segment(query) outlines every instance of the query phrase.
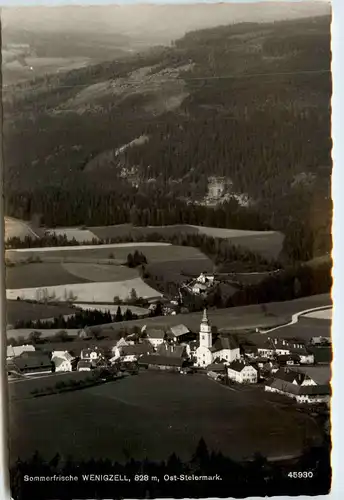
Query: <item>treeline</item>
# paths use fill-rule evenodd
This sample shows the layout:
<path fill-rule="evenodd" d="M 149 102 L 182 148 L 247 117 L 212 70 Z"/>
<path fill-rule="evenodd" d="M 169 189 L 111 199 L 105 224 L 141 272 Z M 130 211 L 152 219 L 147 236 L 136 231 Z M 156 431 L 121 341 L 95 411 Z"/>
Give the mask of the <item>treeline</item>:
<path fill-rule="evenodd" d="M 88 186 L 78 183 L 74 187 L 72 182 L 66 186 L 48 186 L 43 191 L 38 188 L 34 190 L 16 190 L 12 188 L 7 191 L 5 202 L 6 214 L 13 217 L 29 220 L 40 214 L 42 224 L 48 227 L 65 226 L 102 226 L 129 223 L 138 226 L 155 226 L 179 224 L 188 224 L 237 229 L 258 230 L 269 229 L 269 225 L 262 220 L 258 211 L 240 206 L 236 200 L 230 200 L 215 208 L 208 207 L 187 201 L 184 193 L 184 202 L 180 197 L 180 193 L 174 193 L 174 182 L 170 186 L 164 182 L 156 182 L 153 187 L 149 185 L 136 188 L 125 184 L 111 188 L 97 185 Z M 198 199 L 190 189 L 188 199 Z M 207 181 L 202 195 L 206 195 Z"/>
<path fill-rule="evenodd" d="M 128 321 L 138 319 L 138 316 L 129 309 L 127 308 L 123 314 L 119 305 L 116 314 L 113 315 L 108 311 L 103 312 L 99 310 L 82 310 L 77 312 L 69 317 L 65 317 L 61 315 L 51 320 L 19 320 L 15 322 L 14 329 L 24 329 L 28 328 L 45 329 L 81 329 L 87 327 L 95 326 L 115 322 Z"/>
<path fill-rule="evenodd" d="M 231 296 L 223 303 L 221 296 L 216 296 L 217 301 L 215 305 L 218 307 L 232 307 L 273 302 L 286 301 L 309 296 L 321 294 L 330 293 L 332 286 L 332 262 L 316 265 L 302 265 L 286 269 L 279 273 L 271 275 L 262 282 L 256 285 L 248 285 Z"/>
<path fill-rule="evenodd" d="M 251 461 L 241 462 L 230 459 L 220 452 L 210 451 L 202 438 L 190 460 L 182 460 L 174 453 L 166 460 L 157 462 L 147 459 L 140 461 L 132 458 L 125 463 L 115 462 L 108 458 L 78 461 L 70 457 L 63 463 L 58 453 L 50 461 L 45 459 L 37 452 L 28 460 L 19 459 L 10 467 L 10 481 L 12 497 L 16 500 L 60 498 L 60 500 L 76 498 L 110 498 L 114 499 L 129 498 L 228 498 L 228 494 L 233 498 L 276 496 L 301 496 L 328 495 L 331 485 L 330 445 L 327 439 L 322 446 L 307 446 L 299 459 L 282 463 L 269 461 L 258 452 Z M 115 475 L 126 476 L 130 481 L 113 482 L 108 480 L 98 481 L 87 480 L 88 475 Z M 25 481 L 23 477 L 47 477 L 54 476 L 77 477 L 77 481 Z M 176 480 L 167 480 L 173 476 L 179 477 L 182 475 L 212 477 L 221 479 Z"/>

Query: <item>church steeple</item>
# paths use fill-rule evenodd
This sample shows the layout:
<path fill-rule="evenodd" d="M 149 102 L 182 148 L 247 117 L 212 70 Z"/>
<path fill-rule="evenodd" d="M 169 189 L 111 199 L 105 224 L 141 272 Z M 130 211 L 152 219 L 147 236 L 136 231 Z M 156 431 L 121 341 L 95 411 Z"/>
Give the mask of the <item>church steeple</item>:
<path fill-rule="evenodd" d="M 212 347 L 212 331 L 210 323 L 208 319 L 207 312 L 206 308 L 205 310 L 204 308 L 202 320 L 200 326 L 199 338 L 199 342 L 200 346 L 210 348 Z"/>
<path fill-rule="evenodd" d="M 202 323 L 209 324 L 209 322 L 207 314 L 207 310 L 205 307 L 203 313 Z"/>

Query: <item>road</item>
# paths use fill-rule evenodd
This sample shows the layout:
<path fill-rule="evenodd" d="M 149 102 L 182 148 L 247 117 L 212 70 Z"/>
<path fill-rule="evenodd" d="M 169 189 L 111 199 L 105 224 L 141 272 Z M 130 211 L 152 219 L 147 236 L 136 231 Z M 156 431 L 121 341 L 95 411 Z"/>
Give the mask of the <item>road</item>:
<path fill-rule="evenodd" d="M 285 324 L 274 327 L 270 329 L 261 331 L 261 333 L 269 333 L 295 324 L 298 323 L 300 318 L 306 314 L 318 311 L 322 311 L 330 309 L 332 309 L 332 305 L 328 305 L 324 306 L 316 307 L 310 309 L 306 309 L 293 314 L 292 317 L 291 321 Z M 319 320 L 322 321 L 324 320 Z"/>

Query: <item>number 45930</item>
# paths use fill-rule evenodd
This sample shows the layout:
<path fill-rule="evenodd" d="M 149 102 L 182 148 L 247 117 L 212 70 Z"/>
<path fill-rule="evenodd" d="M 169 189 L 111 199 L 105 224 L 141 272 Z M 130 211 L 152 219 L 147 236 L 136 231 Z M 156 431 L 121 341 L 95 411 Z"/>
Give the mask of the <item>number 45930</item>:
<path fill-rule="evenodd" d="M 292 479 L 309 479 L 313 478 L 313 472 L 311 471 L 296 471 L 294 472 L 290 472 L 288 473 L 288 477 Z"/>

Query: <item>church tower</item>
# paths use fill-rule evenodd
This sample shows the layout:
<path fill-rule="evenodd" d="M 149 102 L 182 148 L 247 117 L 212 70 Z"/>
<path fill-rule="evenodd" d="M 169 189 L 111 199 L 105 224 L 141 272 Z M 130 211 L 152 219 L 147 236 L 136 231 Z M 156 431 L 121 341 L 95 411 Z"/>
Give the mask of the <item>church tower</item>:
<path fill-rule="evenodd" d="M 212 347 L 212 333 L 211 326 L 209 322 L 206 309 L 204 309 L 203 316 L 202 320 L 200 325 L 199 340 L 200 347 L 205 347 L 209 349 Z"/>

